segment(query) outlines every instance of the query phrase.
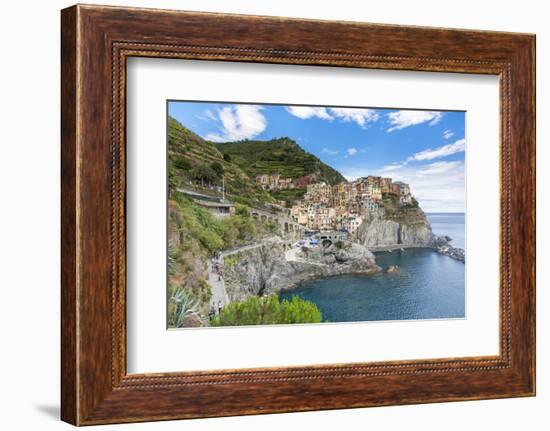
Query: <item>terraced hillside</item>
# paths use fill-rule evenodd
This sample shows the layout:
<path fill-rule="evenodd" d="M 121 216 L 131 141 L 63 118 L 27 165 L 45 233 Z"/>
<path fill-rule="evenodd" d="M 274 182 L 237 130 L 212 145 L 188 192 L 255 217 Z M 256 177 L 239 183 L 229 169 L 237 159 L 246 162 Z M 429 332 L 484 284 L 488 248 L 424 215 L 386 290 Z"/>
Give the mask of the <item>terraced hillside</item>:
<path fill-rule="evenodd" d="M 226 195 L 230 200 L 252 206 L 262 203 L 274 202 L 273 197 L 255 185 L 255 180 L 251 178 L 237 164 L 232 162 L 230 157 L 226 156 L 212 143 L 205 140 L 190 130 L 186 128 L 171 116 L 168 120 L 168 162 L 169 188 L 170 194 L 178 187 L 194 188 L 198 191 L 207 194 L 215 194 L 219 195 L 222 184 L 222 176 L 224 177 Z"/>
<path fill-rule="evenodd" d="M 344 177 L 337 171 L 324 163 L 315 156 L 303 150 L 296 142 L 289 138 L 283 137 L 267 141 L 246 140 L 244 141 L 216 144 L 217 149 L 225 155 L 229 155 L 232 161 L 238 165 L 253 179 L 257 175 L 279 173 L 282 177 L 295 179 L 308 175 L 316 174 L 320 181 L 325 181 L 332 185 L 346 181 Z"/>

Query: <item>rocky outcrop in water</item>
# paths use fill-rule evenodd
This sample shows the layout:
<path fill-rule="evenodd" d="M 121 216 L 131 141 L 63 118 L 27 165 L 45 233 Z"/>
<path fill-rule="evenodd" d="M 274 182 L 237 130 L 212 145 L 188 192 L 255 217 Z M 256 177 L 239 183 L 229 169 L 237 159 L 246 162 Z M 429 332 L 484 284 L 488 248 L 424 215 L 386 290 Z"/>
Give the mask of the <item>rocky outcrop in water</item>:
<path fill-rule="evenodd" d="M 311 279 L 343 274 L 356 273 L 368 274 L 380 271 L 380 267 L 376 265 L 374 256 L 366 247 L 346 241 L 336 246 L 323 247 L 322 245 L 290 250 L 286 249 L 283 242 L 271 241 L 259 247 L 241 252 L 233 259 L 227 259 L 224 266 L 225 278 L 225 286 L 231 301 L 241 300 L 253 295 L 260 295 L 274 293 L 295 287 L 300 282 Z"/>
<path fill-rule="evenodd" d="M 451 238 L 447 236 L 443 236 L 439 237 L 435 237 L 433 247 L 437 252 L 444 255 L 465 263 L 465 253 L 464 249 L 454 247 L 450 244 Z"/>

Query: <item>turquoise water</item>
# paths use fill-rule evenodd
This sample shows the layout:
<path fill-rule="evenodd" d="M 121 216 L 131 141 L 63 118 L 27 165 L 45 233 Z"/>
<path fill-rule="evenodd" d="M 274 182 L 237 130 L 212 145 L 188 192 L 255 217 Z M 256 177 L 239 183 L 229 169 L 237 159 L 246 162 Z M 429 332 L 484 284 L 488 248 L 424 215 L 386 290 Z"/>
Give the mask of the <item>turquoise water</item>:
<path fill-rule="evenodd" d="M 452 238 L 451 245 L 454 247 L 465 249 L 465 213 L 427 213 L 426 215 L 431 225 L 433 233 L 439 236 L 446 235 Z"/>
<path fill-rule="evenodd" d="M 280 297 L 288 299 L 294 295 L 313 302 L 319 307 L 325 321 L 338 322 L 398 320 L 449 318 L 465 318 L 465 264 L 437 253 L 430 249 L 416 248 L 401 251 L 385 252 L 376 253 L 377 262 L 383 269 L 390 265 L 398 265 L 401 270 L 397 273 L 380 273 L 372 275 L 349 275 L 332 277 L 309 281 L 292 290 L 281 292 Z"/>

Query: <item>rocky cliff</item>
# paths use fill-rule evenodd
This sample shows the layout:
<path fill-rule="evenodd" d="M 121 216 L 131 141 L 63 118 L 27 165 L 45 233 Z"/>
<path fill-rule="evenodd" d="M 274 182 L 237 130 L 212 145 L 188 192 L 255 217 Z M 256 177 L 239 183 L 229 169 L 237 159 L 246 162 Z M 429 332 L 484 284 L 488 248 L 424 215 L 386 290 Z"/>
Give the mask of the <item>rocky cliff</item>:
<path fill-rule="evenodd" d="M 435 237 L 432 232 L 431 227 L 424 213 L 419 207 L 411 206 L 397 210 L 382 208 L 370 213 L 352 236 L 353 240 L 365 246 L 374 248 L 395 247 L 433 246 Z"/>
<path fill-rule="evenodd" d="M 244 299 L 250 296 L 268 294 L 295 287 L 298 283 L 310 279 L 350 273 L 361 273 L 366 274 L 378 272 L 380 268 L 375 263 L 375 257 L 367 248 L 361 245 L 348 242 L 344 242 L 337 247 L 333 244 L 326 248 L 319 244 L 317 247 L 288 250 L 284 242 L 278 241 L 270 241 L 260 247 L 243 251 L 237 255 L 229 256 L 225 260 L 224 268 L 226 290 L 231 301 L 236 301 Z"/>

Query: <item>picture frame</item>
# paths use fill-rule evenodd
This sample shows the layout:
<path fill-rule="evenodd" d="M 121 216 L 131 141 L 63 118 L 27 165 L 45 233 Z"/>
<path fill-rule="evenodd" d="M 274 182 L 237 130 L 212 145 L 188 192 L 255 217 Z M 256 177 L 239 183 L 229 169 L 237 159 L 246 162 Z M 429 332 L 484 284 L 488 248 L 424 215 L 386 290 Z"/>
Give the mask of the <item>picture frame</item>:
<path fill-rule="evenodd" d="M 278 18 L 85 5 L 76 5 L 61 12 L 61 259 L 61 419 L 75 425 L 84 425 L 393 405 L 528 396 L 535 396 L 535 35 L 524 34 Z M 497 75 L 500 88 L 500 221 L 500 296 L 499 355 L 487 357 L 470 356 L 435 359 L 260 368 L 133 374 L 127 374 L 126 327 L 126 61 L 132 57 L 280 64 Z"/>

